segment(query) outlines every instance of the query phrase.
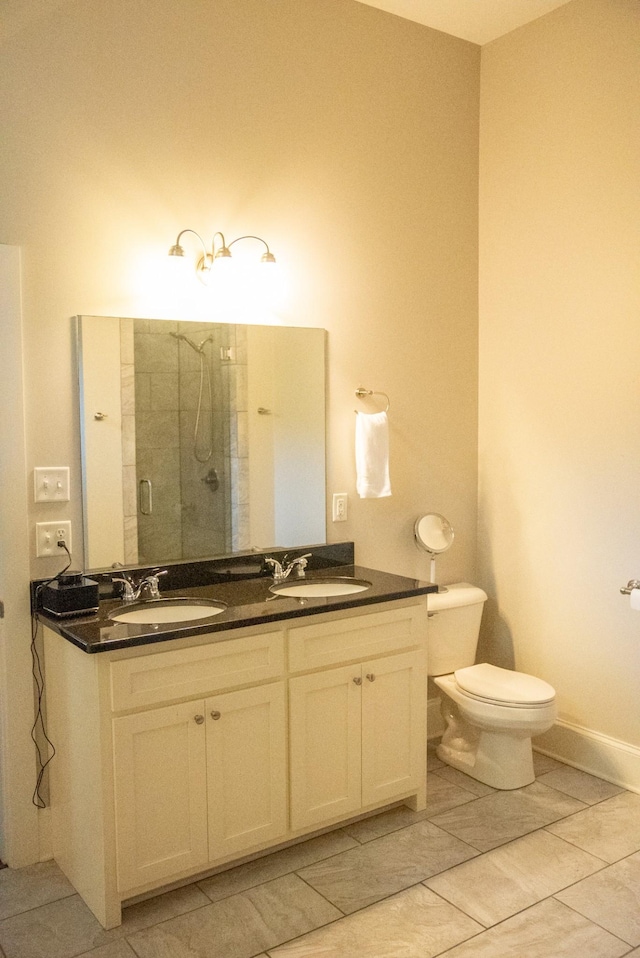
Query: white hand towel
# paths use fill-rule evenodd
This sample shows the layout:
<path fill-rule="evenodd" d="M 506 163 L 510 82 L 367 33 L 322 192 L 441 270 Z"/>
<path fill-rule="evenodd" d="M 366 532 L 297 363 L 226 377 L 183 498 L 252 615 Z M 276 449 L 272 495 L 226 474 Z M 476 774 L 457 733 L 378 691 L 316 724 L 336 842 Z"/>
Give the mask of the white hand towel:
<path fill-rule="evenodd" d="M 370 414 L 356 413 L 355 451 L 357 480 L 356 486 L 358 494 L 361 498 L 379 498 L 391 495 L 389 471 L 389 439 L 388 420 L 386 412 Z"/>

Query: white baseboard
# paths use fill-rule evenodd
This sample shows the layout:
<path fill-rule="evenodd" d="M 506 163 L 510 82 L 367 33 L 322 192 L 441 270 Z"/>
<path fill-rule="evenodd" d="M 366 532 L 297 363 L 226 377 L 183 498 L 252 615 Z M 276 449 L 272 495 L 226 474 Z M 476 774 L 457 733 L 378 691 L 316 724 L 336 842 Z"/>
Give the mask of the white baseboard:
<path fill-rule="evenodd" d="M 634 792 L 640 793 L 640 748 L 591 730 L 559 719 L 550 731 L 536 737 L 533 741 L 534 749 L 544 754 Z"/>

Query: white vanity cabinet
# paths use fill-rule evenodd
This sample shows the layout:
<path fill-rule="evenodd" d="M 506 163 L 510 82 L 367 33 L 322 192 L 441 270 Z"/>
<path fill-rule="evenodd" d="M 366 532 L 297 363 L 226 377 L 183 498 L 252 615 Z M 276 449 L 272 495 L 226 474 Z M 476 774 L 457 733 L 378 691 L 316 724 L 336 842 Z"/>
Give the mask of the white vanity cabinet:
<path fill-rule="evenodd" d="M 287 829 L 286 718 L 284 672 L 284 633 L 279 630 L 172 650 L 155 649 L 151 654 L 116 659 L 109 664 L 113 731 L 115 813 L 119 892 L 125 893 L 153 883 L 161 884 L 181 872 L 197 868 L 284 836 Z M 220 688 L 219 694 L 123 715 L 118 710 L 160 704 L 193 692 L 210 692 Z"/>
<path fill-rule="evenodd" d="M 45 628 L 48 722 L 57 753 L 51 765 L 51 815 L 54 858 L 105 927 L 119 924 L 122 901 L 189 878 L 400 800 L 421 809 L 426 801 L 426 600 L 420 596 L 363 607 L 308 615 L 273 623 L 89 655 L 50 629 Z"/>
<path fill-rule="evenodd" d="M 203 719 L 204 702 L 189 702 L 115 718 L 113 723 L 116 832 L 119 890 L 123 891 L 150 883 L 167 881 L 171 875 L 193 868 L 205 867 L 208 860 L 206 747 L 204 726 L 198 726 L 194 720 L 198 716 Z"/>
<path fill-rule="evenodd" d="M 221 694 L 214 697 L 118 717 L 113 720 L 116 839 L 118 854 L 118 885 L 121 893 L 154 883 L 161 884 L 187 870 L 202 869 L 212 862 L 283 837 L 287 827 L 286 790 L 286 721 L 284 683 L 280 682 Z"/>
<path fill-rule="evenodd" d="M 368 807 L 379 806 L 405 793 L 419 791 L 424 739 L 420 729 L 422 713 L 426 713 L 423 658 L 417 651 L 290 679 L 291 781 L 291 824 L 293 829 L 319 825 L 328 820 L 353 815 Z"/>
<path fill-rule="evenodd" d="M 227 693 L 207 700 L 205 704 L 207 723 L 209 860 L 222 860 L 253 847 L 274 843 L 285 836 L 288 822 L 287 807 L 286 706 L 284 681 L 254 688 Z"/>

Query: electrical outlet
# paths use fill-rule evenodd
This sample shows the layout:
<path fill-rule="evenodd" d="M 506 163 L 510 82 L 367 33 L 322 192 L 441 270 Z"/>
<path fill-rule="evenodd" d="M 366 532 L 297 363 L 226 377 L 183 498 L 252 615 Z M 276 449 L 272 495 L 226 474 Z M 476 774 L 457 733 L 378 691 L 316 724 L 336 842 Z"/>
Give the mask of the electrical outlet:
<path fill-rule="evenodd" d="M 35 467 L 34 472 L 34 502 L 58 501 L 70 501 L 70 472 L 69 467 Z"/>
<path fill-rule="evenodd" d="M 69 552 L 72 552 L 71 543 L 71 521 L 58 521 L 56 522 L 44 522 L 36 523 L 36 556 L 41 557 L 59 555 L 64 558 L 66 554 L 65 550 L 58 546 L 58 542 L 64 541 Z"/>
<path fill-rule="evenodd" d="M 334 522 L 347 521 L 348 501 L 348 493 L 333 493 L 332 512 L 332 518 Z"/>

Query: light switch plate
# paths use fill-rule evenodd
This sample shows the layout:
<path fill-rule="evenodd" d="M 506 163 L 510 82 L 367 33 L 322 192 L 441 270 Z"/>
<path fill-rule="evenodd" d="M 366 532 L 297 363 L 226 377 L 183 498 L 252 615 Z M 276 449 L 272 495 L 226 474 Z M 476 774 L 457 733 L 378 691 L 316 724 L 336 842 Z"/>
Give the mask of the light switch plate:
<path fill-rule="evenodd" d="M 58 502 L 70 500 L 70 472 L 69 467 L 35 467 L 34 472 L 34 502 L 41 502 L 53 501 Z"/>

